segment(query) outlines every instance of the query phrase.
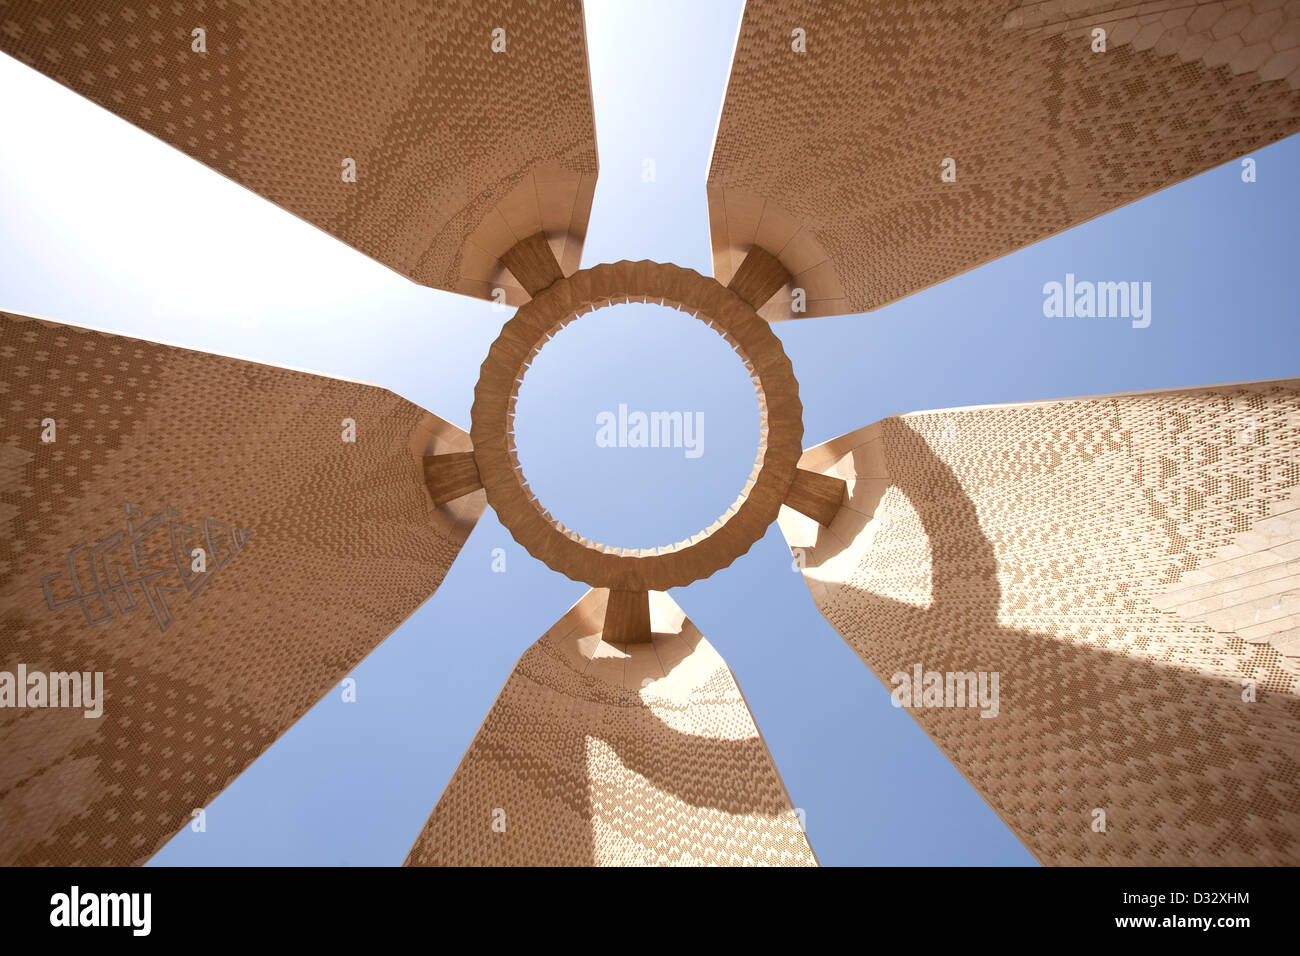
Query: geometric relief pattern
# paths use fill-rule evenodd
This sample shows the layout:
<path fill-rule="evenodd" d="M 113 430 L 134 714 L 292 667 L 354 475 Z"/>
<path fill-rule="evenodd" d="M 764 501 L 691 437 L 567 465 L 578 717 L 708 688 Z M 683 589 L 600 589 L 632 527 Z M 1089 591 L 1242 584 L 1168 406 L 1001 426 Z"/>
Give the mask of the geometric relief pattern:
<path fill-rule="evenodd" d="M 568 271 L 577 269 L 595 185 L 597 162 L 582 6 L 574 0 L 537 0 L 486 5 L 468 0 L 434 3 L 375 0 L 361 8 L 312 3 L 248 3 L 231 0 L 184 0 L 130 5 L 4 0 L 0 4 L 0 52 L 14 57 L 195 159 L 420 284 L 491 298 L 498 255 L 516 241 L 544 229 Z M 505 51 L 492 50 L 493 29 L 505 29 Z M 194 50 L 194 29 L 206 29 L 206 52 Z M 343 160 L 355 163 L 354 182 L 343 179 Z"/>
<path fill-rule="evenodd" d="M 651 591 L 653 640 L 640 643 L 609 643 L 601 640 L 608 591 L 591 590 L 519 660 L 407 857 L 408 865 L 817 865 L 800 821 L 729 667 L 666 594 Z"/>
<path fill-rule="evenodd" d="M 1087 0 L 1066 5 L 1047 0 L 1021 0 L 1020 7 L 1007 14 L 1005 24 L 1008 29 L 1022 29 L 1037 35 L 1063 34 L 1068 38 L 1091 38 L 1093 29 L 1105 29 L 1108 48 L 1131 44 L 1136 51 L 1152 50 L 1155 56 L 1177 56 L 1183 63 L 1195 60 L 1210 68 L 1225 66 L 1234 74 L 1251 74 L 1263 81 L 1286 79 L 1292 88 L 1300 87 L 1300 18 L 1295 4 L 1280 0 L 1145 0 L 1137 5 L 1128 0 Z"/>
<path fill-rule="evenodd" d="M 423 455 L 468 451 L 468 434 L 381 388 L 0 312 L 0 671 L 103 672 L 103 716 L 92 720 L 69 708 L 0 708 L 0 864 L 131 864 L 145 861 L 340 680 L 436 590 L 485 504 L 482 492 L 435 507 L 423 477 Z M 342 440 L 344 418 L 355 421 L 355 443 Z M 54 442 L 41 441 L 46 418 L 55 420 Z"/>
<path fill-rule="evenodd" d="M 1300 677 L 1288 655 L 1292 612 L 1281 604 L 1300 549 L 1292 501 L 1300 486 L 1300 380 L 916 413 L 890 418 L 807 451 L 800 466 L 847 479 L 848 492 L 830 528 L 818 528 L 786 509 L 780 523 L 791 546 L 803 549 L 806 581 L 821 612 L 885 685 L 917 664 L 934 671 L 998 671 L 1001 677 L 1000 712 L 991 720 L 965 708 L 914 708 L 912 716 L 1038 859 L 1045 863 L 1178 864 L 1296 864 L 1300 854 Z M 1246 614 L 1215 615 L 1242 587 L 1264 586 Z M 1274 570 L 1254 579 L 1214 568 L 1253 555 L 1246 564 Z M 1106 810 L 1107 831 L 1092 832 L 1093 810 Z M 1266 630 L 1251 631 L 1261 606 Z"/>
<path fill-rule="evenodd" d="M 926 0 L 909 3 L 822 4 L 801 0 L 751 0 L 746 5 L 707 180 L 715 275 L 726 284 L 755 242 L 780 259 L 794 278 L 760 313 L 772 320 L 859 312 L 885 305 L 1300 131 L 1300 3 L 1265 0 L 1193 3 L 1102 0 L 1008 4 L 976 0 Z M 1047 23 L 1074 18 L 1113 25 L 1106 52 L 1093 53 L 1087 26 L 1049 29 Z M 806 30 L 806 53 L 792 51 L 792 29 Z M 792 311 L 793 287 L 805 289 L 806 311 Z M 956 181 L 941 180 L 941 163 L 954 159 Z"/>
<path fill-rule="evenodd" d="M 161 631 L 166 631 L 173 619 L 165 593 L 196 596 L 219 570 L 242 548 L 251 535 L 250 531 L 206 518 L 201 528 L 184 524 L 179 513 L 169 506 L 137 526 L 134 521 L 143 517 L 142 512 L 126 502 L 126 532 L 118 531 L 94 544 L 81 543 L 67 551 L 66 570 L 41 576 L 41 582 L 47 605 L 52 611 L 78 605 L 89 625 L 99 624 L 113 616 L 110 596 L 120 614 L 137 609 L 133 588 L 146 601 Z M 59 601 L 55 597 L 55 588 L 65 588 L 71 596 Z M 195 568 L 196 550 L 203 551 L 201 570 Z M 164 541 L 148 544 L 150 535 L 164 536 Z M 178 581 L 180 586 L 163 584 L 162 580 Z M 160 561 L 169 562 L 169 567 L 158 567 Z M 130 567 L 121 562 L 129 555 Z"/>
<path fill-rule="evenodd" d="M 1290 498 L 1273 504 L 1270 516 L 1254 523 L 1194 570 L 1186 573 L 1162 595 L 1152 599 L 1155 605 L 1185 618 L 1199 621 L 1225 633 L 1235 634 L 1251 643 L 1268 643 L 1282 655 L 1281 666 L 1300 675 L 1300 494 L 1293 492 Z"/>

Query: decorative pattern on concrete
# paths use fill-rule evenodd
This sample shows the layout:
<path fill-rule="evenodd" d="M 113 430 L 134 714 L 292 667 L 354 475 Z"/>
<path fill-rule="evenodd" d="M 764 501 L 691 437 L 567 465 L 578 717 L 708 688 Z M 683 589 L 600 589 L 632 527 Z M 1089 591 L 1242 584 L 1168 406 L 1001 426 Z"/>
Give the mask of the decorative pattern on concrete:
<path fill-rule="evenodd" d="M 1231 386 L 916 413 L 890 418 L 807 451 L 800 466 L 847 479 L 848 496 L 829 528 L 814 526 L 787 508 L 779 521 L 790 545 L 802 549 L 805 579 L 821 612 L 884 683 L 920 664 L 927 672 L 999 672 L 1000 712 L 989 720 L 971 708 L 923 707 L 911 714 L 1040 862 L 1067 864 L 1296 865 L 1300 856 L 1300 684 L 1288 631 L 1287 577 L 1300 548 L 1293 515 L 1300 474 L 1300 379 Z M 1106 813 L 1106 832 L 1091 829 L 1098 809 Z M 1257 579 L 1243 568 L 1270 569 Z"/>
<path fill-rule="evenodd" d="M 607 592 L 590 591 L 521 657 L 407 857 L 407 865 L 817 865 L 798 817 L 736 682 L 725 662 L 666 594 L 651 593 L 653 640 L 635 644 L 606 643 L 601 638 Z"/>

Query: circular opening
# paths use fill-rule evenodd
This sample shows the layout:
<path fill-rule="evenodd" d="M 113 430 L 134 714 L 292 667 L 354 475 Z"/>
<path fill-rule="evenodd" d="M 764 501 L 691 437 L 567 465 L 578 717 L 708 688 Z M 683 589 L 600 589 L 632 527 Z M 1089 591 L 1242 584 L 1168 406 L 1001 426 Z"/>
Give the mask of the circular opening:
<path fill-rule="evenodd" d="M 474 462 L 488 500 L 505 528 L 533 556 L 572 579 L 617 590 L 664 590 L 684 586 L 729 565 L 760 539 L 777 516 L 795 478 L 802 440 L 802 407 L 790 362 L 774 333 L 741 295 L 712 279 L 671 264 L 642 260 L 602 264 L 555 281 L 522 307 L 502 328 L 481 367 L 470 418 Z M 703 531 L 671 544 L 639 549 L 596 542 L 554 520 L 524 477 L 515 440 L 515 422 L 519 390 L 529 367 L 552 337 L 580 315 L 617 304 L 634 302 L 673 306 L 711 325 L 741 358 L 759 397 L 761 456 L 731 507 Z"/>
<path fill-rule="evenodd" d="M 592 548 L 653 550 L 685 545 L 735 513 L 761 461 L 764 420 L 757 386 L 741 355 L 705 320 L 666 305 L 621 302 L 569 319 L 534 355 L 518 383 L 511 446 L 528 487 L 561 532 L 575 532 Z"/>

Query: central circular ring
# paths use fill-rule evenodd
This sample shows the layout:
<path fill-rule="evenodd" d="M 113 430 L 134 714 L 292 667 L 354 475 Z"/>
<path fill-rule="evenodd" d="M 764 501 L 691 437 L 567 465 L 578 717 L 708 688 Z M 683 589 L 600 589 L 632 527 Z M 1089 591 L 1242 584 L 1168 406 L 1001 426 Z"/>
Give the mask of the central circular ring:
<path fill-rule="evenodd" d="M 711 575 L 748 551 L 774 521 L 794 479 L 802 447 L 802 408 L 791 364 L 775 334 L 748 302 L 710 277 L 670 264 L 625 261 L 597 266 L 557 280 L 538 293 L 505 324 L 482 365 L 470 415 L 475 462 L 489 503 L 518 543 L 552 569 L 591 586 L 623 590 L 668 590 Z M 685 541 L 653 549 L 624 549 L 591 541 L 558 523 L 543 507 L 525 481 L 512 436 L 518 390 L 528 365 L 548 340 L 575 318 L 602 307 L 627 302 L 643 302 L 679 308 L 708 323 L 736 350 L 756 384 L 761 420 L 759 459 L 737 501 L 713 525 Z"/>

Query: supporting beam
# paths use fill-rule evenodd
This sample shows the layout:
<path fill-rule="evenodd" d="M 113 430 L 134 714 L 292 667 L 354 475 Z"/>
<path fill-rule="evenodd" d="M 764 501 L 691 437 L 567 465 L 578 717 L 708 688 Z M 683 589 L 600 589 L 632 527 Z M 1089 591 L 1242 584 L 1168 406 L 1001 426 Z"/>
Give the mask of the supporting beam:
<path fill-rule="evenodd" d="M 751 247 L 744 260 L 729 283 L 728 288 L 740 295 L 756 310 L 760 309 L 774 294 L 790 281 L 791 275 L 778 259 L 760 246 L 756 245 Z"/>
<path fill-rule="evenodd" d="M 785 504 L 825 526 L 829 526 L 836 515 L 847 486 L 844 479 L 799 468 L 785 499 Z"/>
<path fill-rule="evenodd" d="M 558 279 L 563 278 L 563 273 L 543 232 L 538 232 L 518 242 L 500 256 L 501 260 L 519 282 L 532 297 Z"/>
<path fill-rule="evenodd" d="M 630 643 L 642 643 L 651 641 L 649 591 L 628 591 L 611 589 L 608 598 L 602 635 L 605 642 Z"/>
<path fill-rule="evenodd" d="M 425 482 L 436 506 L 479 490 L 482 485 L 472 451 L 424 457 L 424 472 Z"/>

